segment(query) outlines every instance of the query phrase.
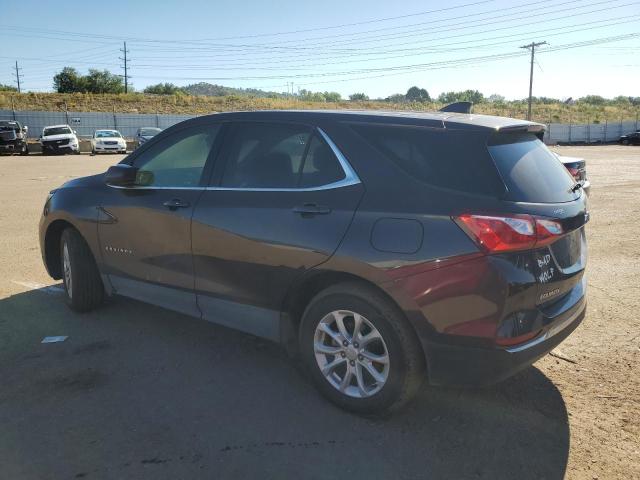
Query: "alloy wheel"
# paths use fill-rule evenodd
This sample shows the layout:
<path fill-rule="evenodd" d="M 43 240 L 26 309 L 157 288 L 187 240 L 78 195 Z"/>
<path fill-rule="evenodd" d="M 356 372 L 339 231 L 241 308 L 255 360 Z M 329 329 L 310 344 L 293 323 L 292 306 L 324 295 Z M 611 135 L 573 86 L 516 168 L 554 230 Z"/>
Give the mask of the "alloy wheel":
<path fill-rule="evenodd" d="M 388 379 L 390 362 L 387 346 L 379 330 L 365 317 L 355 312 L 347 310 L 338 310 L 325 315 L 316 327 L 314 338 L 314 351 L 317 364 L 324 377 L 335 389 L 348 396 L 356 398 L 366 398 L 378 393 L 384 386 Z"/>

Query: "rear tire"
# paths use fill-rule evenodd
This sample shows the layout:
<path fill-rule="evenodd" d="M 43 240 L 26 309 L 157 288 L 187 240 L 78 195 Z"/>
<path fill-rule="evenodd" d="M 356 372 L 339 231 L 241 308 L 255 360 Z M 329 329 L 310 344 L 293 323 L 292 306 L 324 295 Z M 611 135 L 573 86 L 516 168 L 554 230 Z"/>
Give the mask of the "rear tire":
<path fill-rule="evenodd" d="M 102 303 L 104 296 L 104 287 L 94 258 L 89 247 L 78 231 L 73 228 L 66 228 L 62 235 L 60 244 L 61 272 L 62 270 L 66 303 L 73 310 L 79 312 L 86 312 L 94 309 Z"/>
<path fill-rule="evenodd" d="M 299 332 L 299 347 L 301 356 L 316 386 L 325 397 L 340 407 L 358 414 L 385 414 L 398 409 L 408 402 L 417 392 L 425 377 L 425 361 L 423 352 L 414 331 L 398 307 L 374 288 L 355 282 L 346 282 L 331 287 L 319 293 L 309 304 L 303 315 Z"/>

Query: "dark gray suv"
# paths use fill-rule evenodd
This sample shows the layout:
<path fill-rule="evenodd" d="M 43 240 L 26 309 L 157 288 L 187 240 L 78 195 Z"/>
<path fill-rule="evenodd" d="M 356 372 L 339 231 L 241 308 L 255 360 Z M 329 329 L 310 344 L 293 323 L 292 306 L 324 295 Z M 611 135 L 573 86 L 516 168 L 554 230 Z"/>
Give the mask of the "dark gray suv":
<path fill-rule="evenodd" d="M 43 259 L 52 278 L 63 278 L 68 306 L 77 311 L 96 309 L 107 295 L 124 295 L 279 342 L 305 364 L 321 393 L 342 407 L 365 414 L 396 409 L 412 396 L 425 378 L 431 384 L 479 385 L 501 381 L 546 354 L 574 330 L 584 317 L 587 207 L 584 193 L 558 159 L 541 142 L 544 125 L 514 119 L 451 113 L 269 111 L 218 114 L 189 120 L 163 131 L 105 173 L 71 181 L 49 194 L 39 226 Z"/>

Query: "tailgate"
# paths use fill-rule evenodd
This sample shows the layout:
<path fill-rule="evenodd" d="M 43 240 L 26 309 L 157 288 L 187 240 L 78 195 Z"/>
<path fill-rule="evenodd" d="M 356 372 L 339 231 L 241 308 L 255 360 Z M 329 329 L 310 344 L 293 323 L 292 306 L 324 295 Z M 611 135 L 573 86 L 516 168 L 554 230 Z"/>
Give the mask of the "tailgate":
<path fill-rule="evenodd" d="M 534 255 L 536 262 L 535 268 L 538 286 L 538 294 L 536 302 L 538 306 L 545 306 L 558 300 L 573 289 L 581 281 L 586 264 L 587 255 L 585 227 L 581 226 L 570 231 L 548 247 L 537 250 Z"/>

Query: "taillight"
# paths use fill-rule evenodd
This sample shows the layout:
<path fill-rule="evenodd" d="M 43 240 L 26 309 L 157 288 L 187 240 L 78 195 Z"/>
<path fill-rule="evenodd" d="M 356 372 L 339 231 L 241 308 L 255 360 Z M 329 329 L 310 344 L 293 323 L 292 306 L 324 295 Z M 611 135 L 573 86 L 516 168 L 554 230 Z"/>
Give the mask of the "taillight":
<path fill-rule="evenodd" d="M 492 216 L 464 214 L 453 218 L 456 223 L 487 253 L 495 253 L 522 250 L 528 250 L 548 245 L 557 239 L 562 233 L 562 225 L 557 221 L 526 215 Z"/>
<path fill-rule="evenodd" d="M 567 167 L 567 169 L 572 176 L 577 180 L 580 180 L 580 173 L 579 169 L 572 167 Z"/>
<path fill-rule="evenodd" d="M 547 219 L 535 218 L 537 240 L 535 246 L 536 248 L 551 244 L 563 233 L 562 225 L 556 221 Z"/>

